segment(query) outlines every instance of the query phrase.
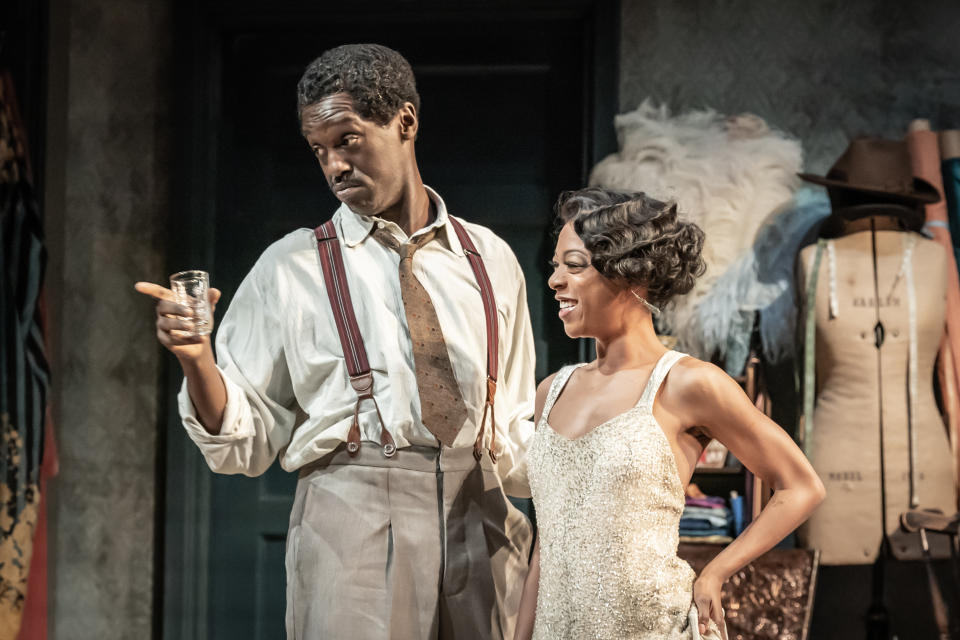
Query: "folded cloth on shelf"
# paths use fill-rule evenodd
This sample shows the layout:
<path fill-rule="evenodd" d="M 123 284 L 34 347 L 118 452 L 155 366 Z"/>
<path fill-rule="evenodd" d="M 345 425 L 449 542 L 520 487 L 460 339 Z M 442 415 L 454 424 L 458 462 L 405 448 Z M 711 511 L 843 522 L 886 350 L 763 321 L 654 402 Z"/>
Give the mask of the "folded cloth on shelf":
<path fill-rule="evenodd" d="M 732 519 L 732 515 L 730 510 L 726 508 L 709 508 L 693 506 L 688 506 L 684 508 L 682 519 L 699 519 L 708 521 L 714 524 L 714 526 L 726 526 Z"/>
<path fill-rule="evenodd" d="M 680 535 L 686 537 L 696 537 L 698 538 L 703 537 L 727 535 L 729 530 L 725 527 L 702 529 L 689 529 L 681 527 L 680 531 Z"/>
<path fill-rule="evenodd" d="M 697 498 L 687 497 L 684 504 L 688 507 L 723 508 L 726 508 L 726 502 L 724 498 L 711 496 L 707 496 L 702 498 Z"/>
<path fill-rule="evenodd" d="M 696 498 L 686 497 L 684 510 L 679 523 L 679 535 L 683 538 L 688 538 L 699 541 L 708 539 L 713 542 L 715 538 L 726 538 L 728 542 L 732 523 L 732 512 L 726 506 L 726 501 L 719 497 L 706 496 Z"/>
<path fill-rule="evenodd" d="M 694 519 L 681 519 L 679 528 L 682 534 L 699 535 L 705 531 L 720 531 L 724 533 L 728 532 L 726 525 L 717 526 L 706 520 Z"/>
<path fill-rule="evenodd" d="M 679 542 L 683 543 L 704 544 L 728 544 L 733 540 L 730 536 L 724 535 L 714 535 L 701 537 L 681 535 L 679 538 Z"/>

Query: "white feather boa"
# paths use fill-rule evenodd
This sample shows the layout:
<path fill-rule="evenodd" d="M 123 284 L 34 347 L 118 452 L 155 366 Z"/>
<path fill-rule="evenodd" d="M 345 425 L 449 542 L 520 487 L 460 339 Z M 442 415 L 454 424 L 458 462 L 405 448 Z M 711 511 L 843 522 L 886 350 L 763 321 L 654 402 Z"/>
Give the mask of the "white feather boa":
<path fill-rule="evenodd" d="M 706 233 L 703 256 L 707 264 L 707 273 L 699 279 L 692 292 L 675 300 L 658 319 L 659 330 L 678 336 L 681 349 L 699 351 L 684 338 L 691 332 L 684 330 L 690 322 L 697 304 L 726 270 L 752 245 L 756 231 L 770 214 L 788 203 L 799 182 L 797 175 L 802 166 L 802 149 L 799 142 L 771 128 L 759 117 L 749 114 L 725 117 L 710 109 L 689 112 L 672 116 L 665 105 L 656 106 L 646 99 L 636 111 L 617 116 L 615 120 L 620 150 L 601 161 L 591 172 L 590 185 L 641 191 L 659 199 L 676 201 L 682 214 L 699 225 Z M 711 357 L 709 353 L 695 353 L 701 357 Z"/>

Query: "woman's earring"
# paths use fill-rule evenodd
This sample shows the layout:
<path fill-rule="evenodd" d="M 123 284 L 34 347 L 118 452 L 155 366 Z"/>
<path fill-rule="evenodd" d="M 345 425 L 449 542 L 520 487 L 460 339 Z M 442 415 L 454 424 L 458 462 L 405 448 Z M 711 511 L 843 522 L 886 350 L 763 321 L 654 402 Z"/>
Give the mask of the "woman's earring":
<path fill-rule="evenodd" d="M 654 315 L 658 315 L 660 313 L 660 309 L 646 300 L 646 299 L 642 297 L 635 291 L 631 289 L 631 293 Z"/>

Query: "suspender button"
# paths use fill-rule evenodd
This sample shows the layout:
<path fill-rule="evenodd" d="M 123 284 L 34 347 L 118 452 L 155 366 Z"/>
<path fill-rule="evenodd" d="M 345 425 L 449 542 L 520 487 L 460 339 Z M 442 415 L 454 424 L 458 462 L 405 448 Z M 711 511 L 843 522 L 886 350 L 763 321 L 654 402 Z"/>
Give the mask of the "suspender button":
<path fill-rule="evenodd" d="M 383 445 L 383 455 L 388 458 L 392 457 L 396 452 L 397 449 L 394 443 L 390 443 Z"/>
<path fill-rule="evenodd" d="M 359 443 L 355 442 L 348 442 L 346 446 L 348 453 L 352 454 L 356 454 L 360 449 Z"/>

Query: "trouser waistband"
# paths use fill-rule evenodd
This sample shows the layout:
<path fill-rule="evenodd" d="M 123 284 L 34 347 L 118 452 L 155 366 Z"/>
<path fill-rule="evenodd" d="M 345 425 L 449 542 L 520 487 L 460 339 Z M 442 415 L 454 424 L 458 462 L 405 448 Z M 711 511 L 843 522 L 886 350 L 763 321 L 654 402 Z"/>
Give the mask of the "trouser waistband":
<path fill-rule="evenodd" d="M 392 457 L 384 457 L 381 445 L 370 442 L 362 442 L 358 451 L 353 455 L 347 452 L 345 444 L 341 444 L 333 451 L 316 461 L 307 464 L 299 469 L 299 477 L 303 478 L 318 469 L 336 465 L 357 465 L 375 467 L 396 468 L 427 473 L 435 473 L 439 471 L 463 471 L 471 469 L 478 465 L 485 470 L 492 470 L 496 467 L 489 456 L 489 452 L 485 450 L 479 462 L 475 459 L 473 447 L 453 448 L 444 447 L 440 448 L 414 445 L 397 449 Z"/>

